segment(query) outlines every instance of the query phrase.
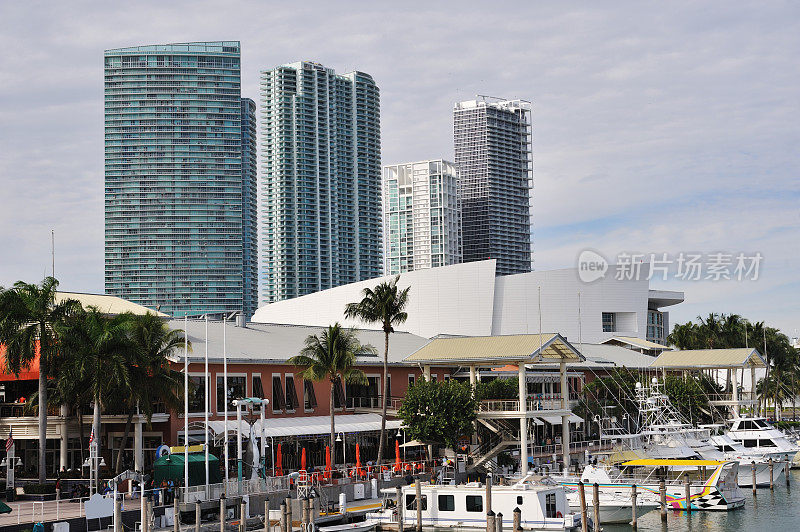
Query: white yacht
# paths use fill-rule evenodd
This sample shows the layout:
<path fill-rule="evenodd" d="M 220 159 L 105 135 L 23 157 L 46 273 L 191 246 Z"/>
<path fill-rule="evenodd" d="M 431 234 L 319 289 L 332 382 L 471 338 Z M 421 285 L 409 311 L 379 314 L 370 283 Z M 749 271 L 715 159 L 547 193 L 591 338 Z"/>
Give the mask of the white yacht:
<path fill-rule="evenodd" d="M 791 462 L 800 449 L 797 445 L 789 441 L 785 434 L 770 424 L 765 418 L 757 417 L 740 417 L 727 421 L 730 425 L 727 435 L 734 441 L 741 444 L 746 450 L 756 450 L 784 460 L 788 457 Z"/>
<path fill-rule="evenodd" d="M 571 513 L 563 486 L 533 483 L 526 479 L 510 486 L 493 486 L 491 490 L 491 510 L 496 514 L 502 514 L 502 529 L 509 530 L 513 527 L 514 508 L 521 509 L 521 528 L 527 531 L 569 531 L 580 527 L 580 514 Z M 459 485 L 432 484 L 423 481 L 420 485 L 421 497 L 421 518 L 423 531 L 430 532 L 451 528 L 467 532 L 485 532 L 487 524 L 486 489 L 484 484 L 475 482 Z M 399 506 L 395 490 L 382 490 L 384 498 L 381 510 L 367 514 L 366 519 L 380 528 L 385 525 L 395 531 L 400 516 L 405 526 L 415 526 L 417 522 L 416 486 L 412 484 L 400 487 L 402 500 Z"/>

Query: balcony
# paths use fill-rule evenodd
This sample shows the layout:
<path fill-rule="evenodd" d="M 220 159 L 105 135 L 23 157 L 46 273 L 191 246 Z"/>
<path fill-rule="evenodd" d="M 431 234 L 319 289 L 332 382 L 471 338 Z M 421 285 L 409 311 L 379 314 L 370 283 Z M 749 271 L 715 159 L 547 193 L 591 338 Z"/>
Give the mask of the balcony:
<path fill-rule="evenodd" d="M 382 412 L 382 406 L 381 395 L 370 397 L 347 397 L 346 404 L 348 409 L 352 409 L 357 413 L 378 413 Z M 387 402 L 387 414 L 395 416 L 403 401 L 404 397 L 390 397 Z"/>
<path fill-rule="evenodd" d="M 536 414 L 560 412 L 568 413 L 577 403 L 577 397 L 569 396 L 565 411 L 562 407 L 562 394 L 537 394 L 528 398 L 526 405 L 526 417 L 536 417 Z M 491 400 L 484 400 L 479 402 L 478 417 L 519 417 L 520 409 L 520 400 Z"/>

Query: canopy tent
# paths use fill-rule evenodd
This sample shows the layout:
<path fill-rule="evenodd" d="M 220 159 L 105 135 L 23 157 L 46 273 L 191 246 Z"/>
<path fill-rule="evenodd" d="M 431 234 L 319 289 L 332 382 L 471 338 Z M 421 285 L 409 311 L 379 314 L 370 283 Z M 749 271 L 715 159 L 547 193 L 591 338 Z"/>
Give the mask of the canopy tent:
<path fill-rule="evenodd" d="M 425 446 L 426 444 L 418 440 L 412 440 L 407 442 L 400 445 L 400 447 L 405 448 L 416 447 Z"/>
<path fill-rule="evenodd" d="M 274 438 L 296 436 L 308 436 L 325 435 L 330 433 L 330 416 L 304 416 L 302 417 L 272 418 L 265 420 L 264 431 L 264 436 Z M 360 432 L 379 431 L 381 427 L 381 414 L 351 414 L 335 416 L 335 432 L 354 433 Z M 210 421 L 207 426 L 214 434 L 215 439 L 219 437 L 225 432 L 225 421 Z M 249 437 L 250 431 L 250 425 L 242 419 L 240 426 L 243 438 Z M 402 420 L 386 420 L 386 428 L 394 430 L 400 428 Z M 229 437 L 235 437 L 237 426 L 236 420 L 228 420 Z M 261 434 L 261 419 L 254 422 L 254 433 L 258 438 Z"/>
<path fill-rule="evenodd" d="M 154 481 L 156 485 L 160 485 L 163 480 L 172 480 L 177 485 L 182 484 L 184 479 L 184 454 L 168 454 L 158 458 L 154 463 Z M 192 486 L 205 484 L 205 452 L 188 453 L 189 471 L 189 485 Z M 219 462 L 218 458 L 213 455 L 209 454 L 209 483 L 214 484 L 222 482 Z"/>
<path fill-rule="evenodd" d="M 766 367 L 766 362 L 757 349 L 753 348 L 731 348 L 727 349 L 707 349 L 664 351 L 653 362 L 650 367 L 668 370 L 686 370 L 717 369 L 762 368 Z"/>

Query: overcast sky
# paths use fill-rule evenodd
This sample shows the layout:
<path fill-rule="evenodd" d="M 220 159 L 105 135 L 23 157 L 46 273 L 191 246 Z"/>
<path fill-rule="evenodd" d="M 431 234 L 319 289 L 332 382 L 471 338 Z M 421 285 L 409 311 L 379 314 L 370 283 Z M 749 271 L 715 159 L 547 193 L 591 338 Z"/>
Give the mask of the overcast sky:
<path fill-rule="evenodd" d="M 758 281 L 653 283 L 686 292 L 686 302 L 673 309 L 673 323 L 711 312 L 734 312 L 778 326 L 791 336 L 800 326 L 798 263 L 800 259 L 800 59 L 800 4 L 791 2 L 596 3 L 530 2 L 151 2 L 1 2 L 0 7 L 0 245 L 0 286 L 19 280 L 38 281 L 50 270 L 50 229 L 56 233 L 56 274 L 65 290 L 103 292 L 103 49 L 135 45 L 208 40 L 239 40 L 242 44 L 243 95 L 258 99 L 258 71 L 296 60 L 314 60 L 343 73 L 355 69 L 371 73 L 381 89 L 383 163 L 452 157 L 452 103 L 480 94 L 533 101 L 535 179 L 534 214 L 535 268 L 573 267 L 581 250 L 592 247 L 611 260 L 621 252 L 763 254 Z"/>

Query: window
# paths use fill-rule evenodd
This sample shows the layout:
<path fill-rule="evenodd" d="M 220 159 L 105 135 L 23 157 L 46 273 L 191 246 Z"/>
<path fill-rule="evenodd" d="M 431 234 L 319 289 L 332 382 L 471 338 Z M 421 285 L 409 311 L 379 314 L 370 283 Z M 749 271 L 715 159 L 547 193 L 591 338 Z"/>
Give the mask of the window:
<path fill-rule="evenodd" d="M 201 413 L 205 412 L 205 384 L 203 375 L 194 376 L 190 375 L 189 379 L 190 383 L 189 402 L 189 413 Z"/>
<path fill-rule="evenodd" d="M 232 376 L 228 375 L 228 390 L 227 405 L 228 411 L 235 410 L 232 404 L 232 399 L 242 398 L 246 397 L 246 376 Z M 217 401 L 217 412 L 224 412 L 224 398 L 225 394 L 224 383 L 224 376 L 218 374 L 217 379 L 217 391 L 216 395 Z"/>
<path fill-rule="evenodd" d="M 285 385 L 286 393 L 285 397 L 287 410 L 295 410 L 299 406 L 299 402 L 297 397 L 293 375 L 285 375 Z"/>
<path fill-rule="evenodd" d="M 546 512 L 545 517 L 548 518 L 555 518 L 557 513 L 556 504 L 556 497 L 555 493 L 548 493 L 545 497 L 545 508 Z"/>
<path fill-rule="evenodd" d="M 392 395 L 391 390 L 391 375 L 387 375 L 387 391 L 386 395 L 385 400 L 387 406 L 391 406 L 391 399 Z M 381 393 L 380 391 L 379 394 Z"/>
<path fill-rule="evenodd" d="M 759 442 L 755 439 L 746 439 L 742 441 L 744 447 L 749 448 L 757 447 L 757 442 Z"/>
<path fill-rule="evenodd" d="M 438 495 L 438 511 L 455 511 L 455 506 L 454 495 Z"/>
<path fill-rule="evenodd" d="M 764 420 L 754 420 L 754 424 L 759 427 L 764 428 L 771 428 L 769 424 Z"/>
<path fill-rule="evenodd" d="M 409 374 L 408 377 L 408 386 L 409 388 L 413 386 L 415 382 L 415 375 L 413 374 Z"/>
<path fill-rule="evenodd" d="M 262 381 L 260 375 L 253 375 L 252 380 L 252 384 L 253 396 L 261 399 L 265 398 L 263 390 L 263 386 Z"/>
<path fill-rule="evenodd" d="M 278 375 L 273 375 L 272 380 L 272 406 L 273 412 L 279 412 L 283 410 L 285 402 L 283 394 L 283 390 L 281 381 L 281 377 Z"/>
<path fill-rule="evenodd" d="M 759 439 L 759 446 L 762 447 L 777 447 L 777 446 L 771 439 L 767 438 L 763 439 Z"/>
<path fill-rule="evenodd" d="M 483 512 L 483 497 L 479 495 L 466 495 L 466 512 Z"/>
<path fill-rule="evenodd" d="M 317 401 L 315 396 L 315 392 L 313 382 L 308 380 L 304 380 L 304 408 L 307 410 L 311 410 L 317 407 Z"/>
<path fill-rule="evenodd" d="M 406 495 L 406 509 L 411 510 L 416 510 L 416 495 L 408 494 L 410 495 Z M 427 495 L 421 495 L 421 510 L 426 512 L 427 508 Z"/>
<path fill-rule="evenodd" d="M 609 312 L 602 312 L 602 326 L 603 332 L 616 332 L 616 314 Z"/>
<path fill-rule="evenodd" d="M 516 501 L 517 505 L 522 505 L 523 503 L 523 497 L 521 496 L 517 496 Z"/>

